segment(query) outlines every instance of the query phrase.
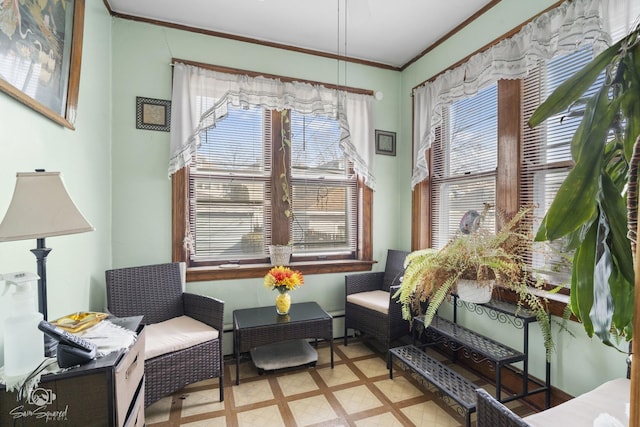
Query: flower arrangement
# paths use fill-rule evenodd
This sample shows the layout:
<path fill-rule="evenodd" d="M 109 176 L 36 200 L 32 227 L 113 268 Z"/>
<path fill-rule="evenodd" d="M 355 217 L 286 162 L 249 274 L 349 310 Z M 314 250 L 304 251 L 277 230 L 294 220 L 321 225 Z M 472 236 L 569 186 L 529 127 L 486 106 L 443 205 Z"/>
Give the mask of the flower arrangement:
<path fill-rule="evenodd" d="M 291 291 L 304 284 L 303 274 L 296 270 L 292 270 L 291 268 L 282 266 L 277 266 L 270 269 L 266 276 L 264 278 L 264 286 L 271 290 L 277 289 L 279 292 Z"/>

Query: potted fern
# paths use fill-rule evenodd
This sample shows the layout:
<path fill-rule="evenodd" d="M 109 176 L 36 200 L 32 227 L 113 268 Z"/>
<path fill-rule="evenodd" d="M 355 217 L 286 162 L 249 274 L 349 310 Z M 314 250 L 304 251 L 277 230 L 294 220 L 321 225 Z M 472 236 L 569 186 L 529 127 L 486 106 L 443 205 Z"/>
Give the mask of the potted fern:
<path fill-rule="evenodd" d="M 401 285 L 394 297 L 398 297 L 402 307 L 403 318 L 410 321 L 416 315 L 422 315 L 423 303 L 428 303 L 424 316 L 425 327 L 429 325 L 441 304 L 454 293 L 460 294 L 460 280 L 474 280 L 477 287 L 490 289 L 494 284 L 513 291 L 518 295 L 518 304 L 534 313 L 541 326 L 548 356 L 552 348 L 551 332 L 546 302 L 539 292 L 531 291 L 542 287 L 542 280 L 535 281 L 522 256 L 530 250 L 533 240 L 527 228 L 528 218 L 532 211 L 530 207 L 522 208 L 495 233 L 485 229 L 482 221 L 490 206 L 486 205 L 484 211 L 472 221 L 474 225 L 470 228 L 461 223 L 461 232 L 457 234 L 442 249 L 425 249 L 412 252 L 405 259 L 405 271 Z"/>

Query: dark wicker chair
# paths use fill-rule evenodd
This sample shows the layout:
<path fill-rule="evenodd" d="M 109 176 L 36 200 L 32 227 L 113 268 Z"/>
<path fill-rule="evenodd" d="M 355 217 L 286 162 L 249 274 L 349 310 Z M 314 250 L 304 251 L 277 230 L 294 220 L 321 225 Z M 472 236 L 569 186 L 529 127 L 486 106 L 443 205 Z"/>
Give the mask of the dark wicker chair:
<path fill-rule="evenodd" d="M 398 288 L 404 271 L 404 260 L 409 252 L 396 250 L 388 250 L 385 271 L 354 274 L 345 276 L 345 312 L 344 345 L 348 345 L 348 327 L 372 337 L 389 349 L 391 342 L 410 333 L 409 322 L 401 318 L 401 305 L 392 296 Z M 349 295 L 372 291 L 386 291 L 388 295 L 388 314 L 349 301 Z"/>
<path fill-rule="evenodd" d="M 162 264 L 106 270 L 107 302 L 109 312 L 118 317 L 143 315 L 143 323 L 147 325 L 161 322 L 185 315 L 208 325 L 218 331 L 218 338 L 177 351 L 164 354 L 145 360 L 145 407 L 189 384 L 211 378 L 219 378 L 219 389 L 220 401 L 224 400 L 223 385 L 223 359 L 222 346 L 224 302 L 213 298 L 184 292 L 184 264 L 178 263 Z"/>
<path fill-rule="evenodd" d="M 480 388 L 476 390 L 477 398 L 477 420 L 476 427 L 531 427 L 529 424 L 503 404 L 497 400 L 485 390 Z"/>

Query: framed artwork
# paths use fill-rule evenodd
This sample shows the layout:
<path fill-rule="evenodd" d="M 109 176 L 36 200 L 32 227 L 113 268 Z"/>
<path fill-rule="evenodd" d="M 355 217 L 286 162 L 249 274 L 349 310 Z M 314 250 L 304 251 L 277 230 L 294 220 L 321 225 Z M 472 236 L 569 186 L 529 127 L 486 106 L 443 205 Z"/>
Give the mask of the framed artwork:
<path fill-rule="evenodd" d="M 11 96 L 44 116 L 65 127 L 74 129 L 77 110 L 82 51 L 85 0 L 24 0 L 4 2 L 4 6 L 0 7 L 0 90 Z"/>
<path fill-rule="evenodd" d="M 380 154 L 394 156 L 396 155 L 396 133 L 394 132 L 378 130 L 375 130 L 375 142 L 376 146 L 375 150 L 376 154 Z"/>
<path fill-rule="evenodd" d="M 161 131 L 170 132 L 170 119 L 171 101 L 150 98 L 136 97 L 136 128 L 141 129 Z"/>

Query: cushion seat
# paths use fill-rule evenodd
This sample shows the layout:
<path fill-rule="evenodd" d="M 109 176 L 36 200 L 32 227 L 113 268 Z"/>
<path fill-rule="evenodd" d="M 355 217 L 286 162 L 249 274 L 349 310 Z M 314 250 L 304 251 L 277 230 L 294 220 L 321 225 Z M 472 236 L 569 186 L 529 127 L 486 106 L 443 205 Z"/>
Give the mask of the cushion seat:
<path fill-rule="evenodd" d="M 345 308 L 344 345 L 348 345 L 348 330 L 352 329 L 377 340 L 387 349 L 390 347 L 391 342 L 409 333 L 409 323 L 402 318 L 401 305 L 393 296 L 399 287 L 404 273 L 404 261 L 409 252 L 390 249 L 387 253 L 387 258 L 384 271 L 345 275 Z"/>
<path fill-rule="evenodd" d="M 220 400 L 224 401 L 224 374 L 222 342 L 224 315 L 224 301 L 208 296 L 185 292 L 186 276 L 186 265 L 182 262 L 167 263 L 110 269 L 105 272 L 107 291 L 107 310 L 117 317 L 143 316 L 146 337 L 144 367 L 145 375 L 144 406 L 147 407 L 160 399 L 196 382 L 217 378 Z"/>
<path fill-rule="evenodd" d="M 375 290 L 373 291 L 369 291 L 352 294 L 347 296 L 347 302 L 354 304 L 373 310 L 377 311 L 386 315 L 388 314 L 390 301 L 390 293 L 382 290 Z"/>
<path fill-rule="evenodd" d="M 204 342 L 217 339 L 220 333 L 217 330 L 205 324 L 190 317 L 184 315 L 158 323 L 146 325 L 145 361 L 161 355 L 174 352 L 185 349 Z"/>

